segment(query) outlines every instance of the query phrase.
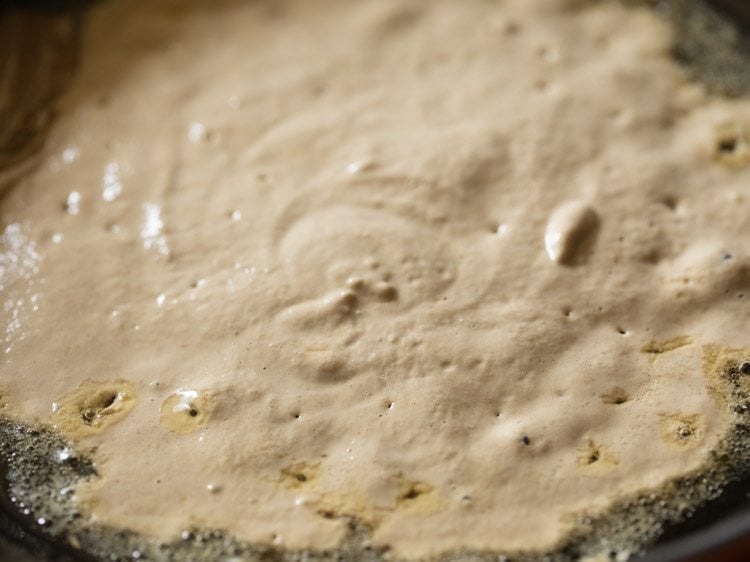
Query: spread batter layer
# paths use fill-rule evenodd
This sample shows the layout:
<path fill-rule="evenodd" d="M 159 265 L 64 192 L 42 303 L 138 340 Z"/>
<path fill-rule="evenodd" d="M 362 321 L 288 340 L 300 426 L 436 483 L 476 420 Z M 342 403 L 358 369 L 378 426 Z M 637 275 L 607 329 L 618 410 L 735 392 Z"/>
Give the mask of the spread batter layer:
<path fill-rule="evenodd" d="M 177 539 L 194 528 L 215 529 L 245 542 L 283 549 L 336 549 L 349 535 L 353 520 L 366 530 L 372 547 L 409 560 L 459 551 L 550 552 L 581 530 L 580 516 L 597 517 L 625 498 L 655 491 L 704 470 L 733 435 L 750 359 L 746 330 L 750 292 L 750 103 L 710 96 L 672 61 L 670 30 L 651 11 L 614 2 L 301 0 L 279 2 L 115 0 L 98 4 L 88 14 L 79 66 L 38 162 L 1 200 L 0 279 L 4 328 L 0 388 L 3 415 L 26 424 L 43 424 L 67 439 L 60 462 L 85 454 L 97 472 L 68 491 L 84 523 L 126 529 L 161 542 Z"/>

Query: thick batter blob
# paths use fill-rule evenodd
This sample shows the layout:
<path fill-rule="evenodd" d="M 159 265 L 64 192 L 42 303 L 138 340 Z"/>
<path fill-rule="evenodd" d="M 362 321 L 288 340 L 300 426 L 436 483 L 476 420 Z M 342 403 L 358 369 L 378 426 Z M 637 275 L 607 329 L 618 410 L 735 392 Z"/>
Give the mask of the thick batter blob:
<path fill-rule="evenodd" d="M 729 429 L 730 413 L 704 376 L 704 345 L 746 348 L 750 259 L 747 138 L 750 103 L 712 98 L 685 77 L 668 56 L 669 32 L 653 13 L 612 2 L 436 0 L 292 0 L 276 2 L 114 0 L 95 5 L 87 23 L 80 68 L 37 166 L 3 199 L 1 269 L 4 340 L 1 373 L 3 412 L 19 420 L 52 424 L 95 460 L 99 477 L 79 486 L 75 495 L 85 518 L 168 540 L 193 526 L 221 529 L 241 539 L 291 548 L 334 548 L 345 532 L 350 515 L 372 529 L 372 542 L 402 557 L 422 557 L 458 549 L 522 551 L 552 549 L 571 531 L 575 514 L 604 512 L 617 497 L 642 492 L 699 469 Z"/>

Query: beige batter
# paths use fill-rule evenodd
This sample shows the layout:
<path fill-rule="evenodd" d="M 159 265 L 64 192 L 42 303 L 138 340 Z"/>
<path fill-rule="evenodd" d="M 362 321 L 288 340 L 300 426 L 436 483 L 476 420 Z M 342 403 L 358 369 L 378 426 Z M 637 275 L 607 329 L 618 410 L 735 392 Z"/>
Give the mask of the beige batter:
<path fill-rule="evenodd" d="M 603 511 L 616 497 L 643 491 L 700 468 L 729 425 L 725 406 L 710 393 L 702 367 L 706 344 L 746 348 L 750 270 L 750 104 L 711 98 L 684 77 L 669 55 L 669 32 L 652 12 L 615 3 L 566 0 L 289 0 L 281 2 L 112 0 L 95 5 L 86 25 L 81 65 L 37 166 L 2 201 L 2 397 L 14 418 L 53 424 L 95 459 L 100 477 L 75 491 L 86 518 L 168 539 L 193 526 L 226 530 L 242 539 L 288 547 L 333 548 L 342 537 L 348 514 L 373 527 L 373 542 L 407 558 L 464 548 L 512 551 L 553 548 L 570 530 L 574 513 Z"/>

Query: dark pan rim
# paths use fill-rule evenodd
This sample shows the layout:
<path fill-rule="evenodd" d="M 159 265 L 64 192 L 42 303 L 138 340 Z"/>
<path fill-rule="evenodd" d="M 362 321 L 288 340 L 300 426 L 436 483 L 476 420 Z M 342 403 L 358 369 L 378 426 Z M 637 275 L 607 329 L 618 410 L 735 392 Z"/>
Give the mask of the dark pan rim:
<path fill-rule="evenodd" d="M 746 560 L 750 554 L 750 509 L 746 509 L 741 512 L 718 519 L 715 523 L 703 528 L 691 531 L 684 536 L 657 546 L 641 559 L 645 562 L 683 562 L 714 561 L 721 560 L 725 562 Z"/>

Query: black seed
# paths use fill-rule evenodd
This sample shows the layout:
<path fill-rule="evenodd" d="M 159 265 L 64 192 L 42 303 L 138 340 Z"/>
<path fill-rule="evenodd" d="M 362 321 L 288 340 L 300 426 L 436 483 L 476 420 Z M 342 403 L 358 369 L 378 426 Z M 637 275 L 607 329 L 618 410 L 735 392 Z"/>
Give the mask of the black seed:
<path fill-rule="evenodd" d="M 296 479 L 301 482 L 305 482 L 307 481 L 307 477 L 303 474 L 302 473 L 298 473 L 297 475 L 296 473 Z"/>
<path fill-rule="evenodd" d="M 192 408 L 188 411 L 188 413 L 191 417 L 195 417 L 198 415 L 198 411 Z"/>
<path fill-rule="evenodd" d="M 405 499 L 414 499 L 420 496 L 421 492 L 415 488 L 410 488 L 403 497 Z"/>
<path fill-rule="evenodd" d="M 687 426 L 680 427 L 677 433 L 677 438 L 680 439 L 686 439 L 692 436 L 693 435 L 693 431 L 691 427 Z"/>
<path fill-rule="evenodd" d="M 522 438 L 522 441 L 524 445 L 529 446 L 531 442 L 530 438 L 528 436 L 524 435 Z"/>
<path fill-rule="evenodd" d="M 738 144 L 738 140 L 735 138 L 726 138 L 720 140 L 717 147 L 720 152 L 725 153 L 732 153 L 736 151 Z"/>
<path fill-rule="evenodd" d="M 746 375 L 750 375 L 750 361 L 744 361 L 740 366 L 740 371 L 741 373 Z"/>

